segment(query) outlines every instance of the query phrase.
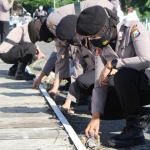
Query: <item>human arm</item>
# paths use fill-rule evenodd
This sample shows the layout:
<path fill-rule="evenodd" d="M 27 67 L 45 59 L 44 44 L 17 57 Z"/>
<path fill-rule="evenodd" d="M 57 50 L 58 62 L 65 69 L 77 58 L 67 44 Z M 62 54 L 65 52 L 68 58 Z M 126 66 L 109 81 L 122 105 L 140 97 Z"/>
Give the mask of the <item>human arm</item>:
<path fill-rule="evenodd" d="M 124 49 L 121 50 L 128 53 L 130 52 L 131 54 L 130 53 L 129 57 L 119 58 L 117 58 L 117 63 L 116 67 L 117 69 L 124 68 L 130 68 L 135 69 L 139 71 L 143 70 L 149 67 L 150 65 L 150 51 L 149 49 L 150 45 L 149 34 L 145 27 L 140 22 L 136 22 L 137 27 L 135 29 L 137 28 L 137 30 L 135 30 L 139 32 L 139 35 L 136 37 L 134 37 L 134 35 L 130 30 L 131 38 L 131 44 L 127 47 Z"/>
<path fill-rule="evenodd" d="M 32 86 L 34 87 L 32 88 L 38 88 L 39 84 L 40 84 L 42 79 L 45 75 L 49 75 L 49 74 L 55 66 L 56 58 L 57 60 L 56 56 L 57 54 L 55 50 L 54 53 L 53 51 L 46 63 L 40 75 L 36 81 L 34 82 Z"/>
<path fill-rule="evenodd" d="M 34 88 L 38 88 L 41 83 L 42 78 L 46 75 L 45 74 L 44 72 L 41 72 L 40 76 L 38 77 L 36 81 L 34 81 L 32 87 Z"/>
<path fill-rule="evenodd" d="M 99 76 L 101 72 L 104 67 L 105 62 L 106 63 L 102 56 L 95 56 L 95 83 L 92 95 L 92 104 L 91 108 L 92 112 L 92 117 L 91 121 L 86 129 L 85 133 L 86 133 L 87 136 L 90 136 L 92 132 L 95 132 L 95 137 L 97 137 L 100 125 L 99 120 L 100 122 L 100 114 L 103 114 L 104 110 L 105 103 L 107 95 L 107 86 L 100 86 L 98 82 Z"/>
<path fill-rule="evenodd" d="M 119 0 L 109 0 L 114 6 L 117 10 L 118 3 L 119 5 Z"/>
<path fill-rule="evenodd" d="M 63 45 L 60 40 L 56 39 L 55 40 L 56 47 L 57 53 L 57 60 L 55 64 L 55 79 L 53 87 L 49 92 L 50 95 L 53 96 L 57 93 L 60 83 L 63 78 L 67 78 L 70 77 L 69 62 L 69 54 L 68 45 Z"/>
<path fill-rule="evenodd" d="M 100 113 L 99 112 L 95 112 L 92 114 L 92 118 L 85 131 L 86 136 L 89 137 L 92 135 L 93 135 L 94 132 L 94 137 L 97 139 L 99 131 L 100 125 Z"/>
<path fill-rule="evenodd" d="M 52 70 L 53 69 L 54 69 L 56 61 L 57 61 L 57 52 L 54 50 L 51 54 L 45 65 L 43 69 L 43 73 L 44 71 L 46 75 L 50 75 L 49 74 Z"/>
<path fill-rule="evenodd" d="M 48 92 L 52 98 L 57 92 L 60 84 L 60 83 L 62 79 L 60 78 L 55 78 L 54 85 L 53 83 L 53 88 Z"/>
<path fill-rule="evenodd" d="M 36 50 L 36 57 L 38 57 L 38 59 L 44 59 L 46 56 L 41 52 L 40 47 L 36 44 L 35 44 L 37 49 Z"/>
<path fill-rule="evenodd" d="M 11 43 L 13 43 L 16 45 L 16 44 L 20 43 L 20 42 L 22 38 L 23 32 L 21 28 L 22 27 L 16 27 L 10 31 L 5 40 L 1 43 L 0 48 L 0 53 L 7 53 L 9 49 L 10 49 L 15 45 L 12 44 Z M 14 37 L 15 34 L 15 39 Z M 10 44 L 10 40 L 11 42 Z"/>
<path fill-rule="evenodd" d="M 64 43 L 58 39 L 55 39 L 55 44 L 57 52 L 57 60 L 55 64 L 55 74 L 56 78 L 61 78 L 61 79 L 70 77 L 69 62 L 69 45 L 65 43 Z"/>
<path fill-rule="evenodd" d="M 10 9 L 11 8 L 12 8 L 14 0 L 10 0 L 10 4 L 7 0 L 3 0 L 5 1 L 2 1 L 4 9 L 6 10 L 4 11 L 9 11 Z"/>

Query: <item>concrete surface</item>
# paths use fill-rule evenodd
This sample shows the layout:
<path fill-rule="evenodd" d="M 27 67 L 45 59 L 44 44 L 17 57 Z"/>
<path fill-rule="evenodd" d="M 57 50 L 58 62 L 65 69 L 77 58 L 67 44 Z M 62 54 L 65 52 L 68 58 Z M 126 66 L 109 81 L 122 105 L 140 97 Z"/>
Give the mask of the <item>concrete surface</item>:
<path fill-rule="evenodd" d="M 102 120 L 101 120 L 100 131 L 102 133 L 100 137 L 101 137 L 100 139 L 101 143 L 100 150 L 114 150 L 113 148 L 109 148 L 107 143 L 107 139 L 112 136 L 116 134 L 120 133 L 125 125 L 125 120 L 106 121 Z M 73 127 L 75 131 L 79 134 L 83 131 L 84 131 L 87 125 L 90 121 L 91 116 L 88 113 L 87 106 L 81 106 L 73 108 L 75 109 L 75 115 L 70 115 L 66 116 L 68 120 Z M 124 150 L 150 150 L 150 131 L 149 129 L 147 133 L 145 133 L 145 135 L 146 143 L 143 145 L 136 146 L 129 148 L 121 149 Z M 48 56 L 54 48 L 54 42 L 47 44 L 42 42 L 38 44 L 41 48 L 42 52 Z M 57 103 L 58 103 L 62 104 L 65 99 L 66 93 L 65 94 L 60 93 L 62 94 L 58 94 L 56 99 Z"/>

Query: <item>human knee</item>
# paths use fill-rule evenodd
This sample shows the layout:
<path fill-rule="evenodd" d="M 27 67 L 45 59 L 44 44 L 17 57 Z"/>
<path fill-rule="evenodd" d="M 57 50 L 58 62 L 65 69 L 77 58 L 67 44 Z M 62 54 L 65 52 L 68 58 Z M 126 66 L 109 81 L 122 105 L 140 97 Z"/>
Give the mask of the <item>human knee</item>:
<path fill-rule="evenodd" d="M 114 78 L 114 82 L 115 86 L 122 86 L 124 84 L 129 82 L 131 74 L 131 70 L 128 68 L 122 68 L 124 69 L 119 69 L 117 73 L 115 74 Z"/>
<path fill-rule="evenodd" d="M 25 55 L 21 60 L 20 58 L 20 62 L 25 63 L 31 63 L 33 58 L 33 54 L 28 53 L 30 54 L 25 54 Z"/>
<path fill-rule="evenodd" d="M 77 84 L 78 88 L 82 89 L 80 88 L 83 88 L 83 78 L 84 77 L 80 76 L 76 79 L 76 86 Z"/>
<path fill-rule="evenodd" d="M 28 45 L 28 49 L 34 53 L 36 53 L 37 48 L 35 44 L 31 43 Z"/>

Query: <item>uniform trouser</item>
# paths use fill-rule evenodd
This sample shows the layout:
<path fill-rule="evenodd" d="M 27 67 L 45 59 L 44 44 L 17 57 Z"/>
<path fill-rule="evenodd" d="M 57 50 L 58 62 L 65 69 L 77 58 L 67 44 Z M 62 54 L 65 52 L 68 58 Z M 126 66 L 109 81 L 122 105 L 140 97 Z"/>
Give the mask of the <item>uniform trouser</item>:
<path fill-rule="evenodd" d="M 29 43 L 22 43 L 24 44 L 19 44 L 15 46 L 14 46 L 6 53 L 4 53 L 0 54 L 0 58 L 3 59 L 1 60 L 8 64 L 14 64 L 18 62 L 18 61 L 24 63 L 29 64 L 27 63 L 31 63 L 34 59 L 35 61 L 36 48 L 35 44 Z"/>
<path fill-rule="evenodd" d="M 90 81 L 85 79 L 91 78 L 91 74 L 93 76 L 95 72 L 94 70 L 92 71 L 90 71 L 83 74 L 77 77 L 77 78 L 74 82 L 72 81 L 71 85 L 70 85 L 67 97 L 67 99 L 72 101 L 73 102 L 77 103 L 78 99 L 79 101 L 80 94 L 86 94 L 91 95 L 89 94 L 93 92 L 92 91 L 93 87 L 90 86 L 94 86 L 94 78 L 89 82 Z M 90 93 L 87 92 L 89 91 Z"/>
<path fill-rule="evenodd" d="M 63 80 L 67 80 L 70 84 L 71 81 L 71 78 L 69 77 L 67 78 L 63 78 Z M 55 74 L 55 66 L 52 70 Z"/>
<path fill-rule="evenodd" d="M 147 76 L 146 76 L 144 72 L 128 68 L 123 68 L 125 69 L 121 69 L 115 74 L 114 79 L 115 88 L 119 99 L 120 104 L 124 111 L 126 116 L 133 115 L 139 115 L 141 106 L 147 105 L 150 104 L 150 89 L 149 80 Z"/>
<path fill-rule="evenodd" d="M 137 71 L 137 70 L 126 68 L 118 70 L 118 74 L 117 72 L 114 77 L 114 82 L 115 86 L 108 87 L 108 91 L 105 105 L 104 109 L 104 113 L 101 119 L 109 120 L 122 119 L 129 115 L 138 115 L 142 106 L 150 104 L 150 86 L 148 83 L 148 79 L 146 75 L 142 72 Z M 91 72 L 89 77 L 88 74 L 85 74 L 86 78 L 82 75 L 82 80 L 77 80 L 80 81 L 80 85 L 78 82 L 78 86 L 81 85 L 81 86 L 81 88 L 86 87 L 88 87 L 86 83 L 86 80 L 88 84 L 90 80 L 91 82 L 91 76 L 92 78 Z M 90 93 L 92 92 L 92 88 L 90 88 L 91 92 L 89 90 L 88 93 Z M 82 86 L 84 84 L 87 86 Z M 82 82 L 83 80 L 83 84 Z"/>
<path fill-rule="evenodd" d="M 114 86 L 112 86 L 108 88 L 108 91 L 107 98 L 105 106 L 103 118 L 102 116 L 101 119 L 110 120 L 121 119 L 125 117 L 124 112 L 120 104 L 119 99 L 118 97 Z M 81 91 L 81 93 L 92 95 L 92 91 L 94 87 L 95 78 L 94 80 L 95 74 L 95 70 L 93 70 L 88 72 L 87 72 L 81 75 L 77 78 L 76 83 L 78 87 L 79 91 Z"/>
<path fill-rule="evenodd" d="M 9 21 L 0 21 L 0 45 L 2 43 L 8 34 L 9 32 Z"/>
<path fill-rule="evenodd" d="M 91 71 L 86 72 L 78 77 L 76 80 L 76 84 L 78 88 L 79 88 L 81 93 L 86 94 L 92 95 L 92 91 L 94 87 L 95 77 L 95 70 L 91 70 Z"/>

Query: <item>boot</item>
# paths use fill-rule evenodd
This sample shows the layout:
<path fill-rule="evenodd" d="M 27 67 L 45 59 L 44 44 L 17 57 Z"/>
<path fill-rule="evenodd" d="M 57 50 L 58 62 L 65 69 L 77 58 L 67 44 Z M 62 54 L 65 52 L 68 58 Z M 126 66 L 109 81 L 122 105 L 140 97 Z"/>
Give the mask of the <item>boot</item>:
<path fill-rule="evenodd" d="M 25 67 L 26 69 L 27 64 L 20 62 L 19 61 L 17 72 L 16 70 L 15 79 L 18 80 L 32 80 L 36 77 L 35 76 L 34 74 L 30 74 L 27 72 L 25 72 Z"/>
<path fill-rule="evenodd" d="M 14 76 L 15 76 L 18 66 L 18 63 L 16 63 L 12 66 L 11 66 L 7 73 L 7 75 Z"/>
<path fill-rule="evenodd" d="M 150 125 L 150 108 L 148 107 L 142 107 L 141 110 L 140 117 L 141 115 L 140 122 L 140 126 L 144 132 L 147 132 Z"/>
<path fill-rule="evenodd" d="M 113 137 L 109 138 L 108 142 L 111 147 L 121 148 L 126 147 L 130 147 L 134 145 L 139 145 L 144 143 L 145 142 L 145 138 L 144 137 L 143 132 L 139 124 L 140 122 L 140 117 L 139 115 L 136 115 L 132 116 L 128 116 L 126 120 L 126 126 L 123 130 L 122 133 Z"/>

